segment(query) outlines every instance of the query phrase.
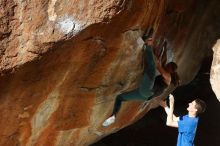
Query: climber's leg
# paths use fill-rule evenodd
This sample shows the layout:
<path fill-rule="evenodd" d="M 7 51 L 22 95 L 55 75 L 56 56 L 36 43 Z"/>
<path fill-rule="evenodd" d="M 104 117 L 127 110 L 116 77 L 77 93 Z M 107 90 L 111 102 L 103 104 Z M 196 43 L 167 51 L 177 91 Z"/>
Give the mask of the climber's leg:
<path fill-rule="evenodd" d="M 121 95 L 118 95 L 116 98 L 113 109 L 113 111 L 110 117 L 104 121 L 102 125 L 105 127 L 106 127 L 114 123 L 115 121 L 116 116 L 119 111 L 121 107 L 122 102 L 125 101 Z"/>
<path fill-rule="evenodd" d="M 102 125 L 105 127 L 106 127 L 114 123 L 115 121 L 116 116 L 119 111 L 121 107 L 121 105 L 123 101 L 136 100 L 146 100 L 146 97 L 145 97 L 140 94 L 138 89 L 135 89 L 135 90 L 128 92 L 122 94 L 117 96 L 115 102 L 112 114 L 109 118 L 104 121 Z"/>
<path fill-rule="evenodd" d="M 153 49 L 149 46 L 145 46 L 145 50 L 144 54 L 145 52 L 146 63 L 145 61 L 146 66 L 144 72 L 144 76 L 139 86 L 139 93 L 143 96 L 148 97 L 152 95 L 153 93 L 152 94 L 152 89 L 154 84 L 156 73 L 156 65 L 154 60 Z"/>

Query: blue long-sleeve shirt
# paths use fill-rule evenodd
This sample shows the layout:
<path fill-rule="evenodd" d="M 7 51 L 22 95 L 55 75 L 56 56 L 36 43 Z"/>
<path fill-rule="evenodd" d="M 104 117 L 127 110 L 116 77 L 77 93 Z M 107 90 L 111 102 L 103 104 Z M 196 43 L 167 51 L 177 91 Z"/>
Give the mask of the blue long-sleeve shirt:
<path fill-rule="evenodd" d="M 178 133 L 179 131 L 178 135 L 177 146 L 191 146 L 195 145 L 193 143 L 195 136 L 198 122 L 199 118 L 197 117 L 190 117 L 187 115 L 180 117 L 180 120 L 178 122 Z"/>

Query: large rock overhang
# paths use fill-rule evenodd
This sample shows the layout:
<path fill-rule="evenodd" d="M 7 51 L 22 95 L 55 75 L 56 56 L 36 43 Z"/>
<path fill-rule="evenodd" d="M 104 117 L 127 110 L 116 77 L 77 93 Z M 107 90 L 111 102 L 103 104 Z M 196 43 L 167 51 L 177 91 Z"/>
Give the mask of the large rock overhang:
<path fill-rule="evenodd" d="M 188 1 L 174 0 L 159 1 L 155 0 L 140 0 L 136 1 L 124 0 L 89 0 L 73 0 L 68 2 L 63 0 L 59 1 L 55 0 L 48 1 L 42 0 L 32 2 L 11 0 L 11 1 L 0 1 L 0 44 L 1 59 L 0 68 L 1 73 L 0 82 L 0 108 L 1 116 L 0 120 L 2 132 L 0 139 L 0 145 L 87 145 L 132 123 L 143 116 L 150 109 L 158 105 L 154 99 L 144 111 L 139 110 L 140 102 L 132 102 L 124 104 L 115 124 L 108 128 L 103 128 L 101 124 L 105 118 L 109 116 L 116 95 L 136 88 L 141 78 L 143 70 L 142 65 L 142 50 L 143 42 L 141 38 L 146 30 L 153 27 L 155 31 L 154 38 L 154 48 L 158 49 L 164 38 L 168 43 L 168 47 L 174 54 L 174 59 L 179 66 L 178 70 L 181 80 L 181 84 L 186 84 L 194 78 L 197 73 L 204 58 L 212 55 L 212 47 L 218 38 L 219 18 L 219 0 L 208 1 L 204 0 L 200 1 L 186 0 Z"/>

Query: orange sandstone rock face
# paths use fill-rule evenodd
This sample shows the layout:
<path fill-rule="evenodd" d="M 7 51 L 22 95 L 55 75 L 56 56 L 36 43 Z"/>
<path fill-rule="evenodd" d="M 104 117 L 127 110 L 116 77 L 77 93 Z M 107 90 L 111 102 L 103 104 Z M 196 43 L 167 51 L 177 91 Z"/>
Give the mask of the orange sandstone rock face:
<path fill-rule="evenodd" d="M 113 105 L 115 95 L 135 87 L 140 79 L 143 70 L 142 61 L 142 51 L 143 41 L 139 38 L 143 34 L 143 30 L 151 23 L 151 16 L 159 15 L 148 11 L 154 11 L 159 7 L 152 1 L 146 2 L 146 1 L 102 0 L 81 0 L 61 1 L 53 0 L 47 1 L 43 0 L 37 1 L 8 1 L 2 0 L 0 4 L 1 9 L 0 14 L 0 61 L 1 59 L 0 68 L 1 73 L 0 82 L 0 124 L 1 128 L 0 145 L 8 146 L 19 145 L 25 146 L 40 145 L 50 146 L 87 145 L 95 141 L 117 129 L 119 129 L 132 122 L 137 115 L 137 104 L 130 111 L 131 115 L 127 119 L 125 123 L 115 128 L 105 129 L 101 127 L 101 123 L 109 115 Z"/>
<path fill-rule="evenodd" d="M 7 146 L 19 145 L 26 146 L 77 146 L 88 145 L 111 133 L 116 131 L 132 123 L 141 117 L 151 108 L 158 104 L 153 100 L 145 110 L 141 111 L 139 107 L 141 102 L 128 102 L 123 105 L 115 124 L 107 128 L 103 128 L 101 124 L 111 113 L 116 95 L 134 89 L 140 81 L 143 72 L 142 59 L 142 53 L 143 41 L 141 37 L 146 28 L 155 27 L 155 48 L 159 48 L 159 40 L 164 37 L 168 42 L 169 47 L 176 57 L 179 68 L 179 72 L 183 83 L 190 81 L 198 71 L 201 61 L 207 52 L 207 48 L 202 48 L 201 53 L 197 53 L 201 48 L 195 45 L 197 35 L 206 25 L 206 18 L 193 20 L 194 15 L 204 16 L 202 12 L 193 13 L 194 6 L 192 1 L 181 7 L 181 2 L 150 0 L 71 0 L 52 0 L 24 1 L 1 0 L 0 5 L 0 62 L 0 126 L 1 130 L 0 145 Z M 193 58 L 195 54 L 200 57 L 192 63 L 184 63 Z M 193 36 L 190 32 L 198 22 L 202 25 L 193 31 Z M 212 10 L 217 1 L 214 1 L 207 11 Z M 191 21 L 191 25 L 177 25 L 187 22 Z M 188 36 L 192 36 L 193 41 L 187 41 Z M 173 22 L 178 24 L 170 27 Z"/>

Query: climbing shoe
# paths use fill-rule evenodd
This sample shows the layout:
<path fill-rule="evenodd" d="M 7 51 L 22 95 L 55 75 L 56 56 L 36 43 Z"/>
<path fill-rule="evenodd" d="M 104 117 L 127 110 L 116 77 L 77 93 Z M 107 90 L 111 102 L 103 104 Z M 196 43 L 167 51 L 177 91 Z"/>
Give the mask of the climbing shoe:
<path fill-rule="evenodd" d="M 115 121 L 115 116 L 114 115 L 110 117 L 104 121 L 102 125 L 105 127 L 106 127 L 114 123 Z"/>

